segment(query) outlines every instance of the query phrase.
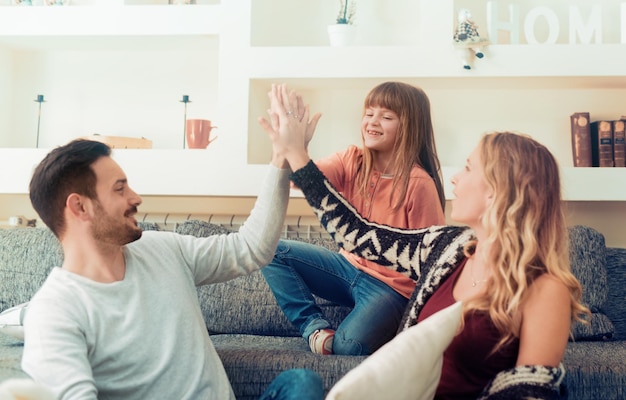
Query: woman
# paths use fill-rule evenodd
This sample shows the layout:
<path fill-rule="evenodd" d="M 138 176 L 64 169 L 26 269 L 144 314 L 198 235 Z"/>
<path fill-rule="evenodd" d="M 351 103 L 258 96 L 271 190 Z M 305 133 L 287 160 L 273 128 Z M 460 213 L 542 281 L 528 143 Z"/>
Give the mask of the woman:
<path fill-rule="evenodd" d="M 316 163 L 332 183 L 355 208 L 359 213 L 372 221 L 400 228 L 418 228 L 445 223 L 443 208 L 445 202 L 431 120 L 429 99 L 421 89 L 399 82 L 385 82 L 373 88 L 365 98 L 361 127 L 362 147 L 353 146 Z M 393 337 L 415 284 L 410 278 L 360 256 L 342 250 L 338 253 L 311 244 L 286 240 L 279 243 L 274 259 L 262 272 L 286 316 L 308 342 L 313 353 L 363 355 L 370 354 Z M 316 303 L 313 294 L 336 303 L 354 308 L 335 331 Z M 273 91 L 287 90 L 283 87 L 273 86 Z"/>
<path fill-rule="evenodd" d="M 558 166 L 552 154 L 542 145 L 525 135 L 503 132 L 484 135 L 468 159 L 465 168 L 453 177 L 455 198 L 452 202 L 451 218 L 465 226 L 446 226 L 412 230 L 397 229 L 367 221 L 354 210 L 309 159 L 302 144 L 308 118 L 308 109 L 302 121 L 289 119 L 283 110 L 289 103 L 283 94 L 277 93 L 273 99 L 275 114 L 271 124 L 263 125 L 272 139 L 274 149 L 286 159 L 293 171 L 292 180 L 302 191 L 325 227 L 345 250 L 367 255 L 380 264 L 420 281 L 410 301 L 400 329 L 406 329 L 458 300 L 464 302 L 464 318 L 461 330 L 445 352 L 441 378 L 436 395 L 437 399 L 477 398 L 481 395 L 486 398 L 515 398 L 526 396 L 537 398 L 558 398 L 563 372 L 561 362 L 568 340 L 572 319 L 580 320 L 590 312 L 580 303 L 581 286 L 570 270 L 566 240 L 567 233 L 561 206 L 560 182 Z"/>

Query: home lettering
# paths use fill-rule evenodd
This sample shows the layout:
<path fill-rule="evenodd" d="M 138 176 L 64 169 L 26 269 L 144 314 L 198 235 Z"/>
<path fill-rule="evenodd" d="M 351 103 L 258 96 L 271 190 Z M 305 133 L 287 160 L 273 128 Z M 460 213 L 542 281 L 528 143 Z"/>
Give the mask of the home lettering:
<path fill-rule="evenodd" d="M 626 44 L 626 3 L 621 3 L 613 6 L 618 7 L 618 11 L 603 9 L 602 4 L 591 4 L 583 6 L 573 5 L 567 6 L 565 12 L 561 9 L 552 8 L 548 5 L 542 5 L 522 10 L 519 3 L 507 3 L 496 1 L 487 1 L 486 8 L 487 31 L 492 44 L 520 44 L 522 32 L 526 44 L 555 44 L 561 42 L 565 42 L 569 44 L 603 44 L 603 27 L 603 23 L 607 23 L 610 27 L 617 25 L 618 29 L 612 31 L 619 32 L 619 36 L 607 40 L 611 42 Z M 508 32 L 508 41 L 506 38 Z"/>

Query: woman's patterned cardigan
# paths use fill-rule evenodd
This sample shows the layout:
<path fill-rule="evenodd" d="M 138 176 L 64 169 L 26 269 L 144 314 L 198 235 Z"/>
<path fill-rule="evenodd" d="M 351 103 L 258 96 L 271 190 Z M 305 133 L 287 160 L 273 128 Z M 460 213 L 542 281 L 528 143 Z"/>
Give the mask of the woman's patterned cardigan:
<path fill-rule="evenodd" d="M 424 304 L 442 283 L 457 267 L 463 259 L 463 247 L 474 235 L 468 227 L 450 226 L 438 226 L 414 230 L 405 230 L 369 222 L 360 215 L 333 187 L 313 162 L 309 162 L 306 166 L 292 174 L 291 178 L 296 186 L 300 188 L 324 227 L 331 235 L 338 245 L 348 251 L 406 275 L 418 283 L 409 302 L 409 306 L 398 330 L 403 330 L 415 324 L 420 311 Z M 565 372 L 560 364 L 558 368 L 539 366 L 522 366 L 501 372 L 487 385 L 480 398 L 489 400 L 506 399 L 561 399 L 566 397 L 565 389 L 562 383 Z"/>

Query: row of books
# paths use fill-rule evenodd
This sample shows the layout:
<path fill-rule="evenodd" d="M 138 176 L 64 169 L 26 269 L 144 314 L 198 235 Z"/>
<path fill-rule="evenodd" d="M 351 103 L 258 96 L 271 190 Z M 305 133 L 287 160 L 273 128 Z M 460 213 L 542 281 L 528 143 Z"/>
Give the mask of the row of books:
<path fill-rule="evenodd" d="M 625 130 L 626 120 L 626 115 L 617 120 L 604 120 L 590 121 L 590 112 L 576 112 L 570 116 L 573 162 L 575 167 L 626 167 L 626 134 Z"/>

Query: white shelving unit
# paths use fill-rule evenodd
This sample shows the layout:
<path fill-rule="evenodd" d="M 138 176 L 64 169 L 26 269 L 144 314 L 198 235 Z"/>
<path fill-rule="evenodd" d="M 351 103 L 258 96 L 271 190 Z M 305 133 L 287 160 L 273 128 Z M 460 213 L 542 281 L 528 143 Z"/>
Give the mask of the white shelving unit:
<path fill-rule="evenodd" d="M 1 37 L 31 37 L 70 36 L 76 37 L 87 36 L 148 36 L 152 35 L 163 36 L 188 35 L 219 35 L 221 28 L 220 5 L 193 5 L 193 8 L 185 6 L 153 5 L 148 6 L 132 5 L 122 6 L 38 6 L 0 7 L 0 33 Z"/>
<path fill-rule="evenodd" d="M 564 198 L 569 201 L 626 201 L 626 185 L 614 184 L 626 180 L 626 169 L 572 168 L 568 115 L 577 111 L 589 111 L 593 119 L 614 119 L 625 113 L 626 83 L 626 45 L 492 45 L 471 71 L 463 70 L 451 42 L 455 1 L 392 0 L 393 5 L 419 12 L 412 21 L 406 14 L 388 36 L 397 37 L 403 28 L 417 36 L 399 44 L 374 40 L 373 32 L 363 33 L 360 44 L 354 47 L 335 48 L 325 45 L 322 29 L 313 37 L 311 19 L 325 25 L 334 16 L 336 2 L 328 0 L 313 7 L 305 0 L 281 0 L 278 5 L 265 0 L 222 0 L 219 4 L 183 6 L 156 5 L 37 7 L 0 7 L 0 83 L 10 87 L 0 98 L 0 170 L 16 172 L 1 175 L 0 193 L 26 193 L 31 170 L 50 147 L 64 143 L 79 133 L 92 134 L 90 122 L 108 114 L 116 116 L 100 122 L 113 135 L 120 124 L 130 131 L 156 135 L 154 150 L 116 150 L 115 155 L 139 193 L 149 195 L 255 196 L 259 191 L 270 155 L 270 144 L 256 120 L 267 108 L 267 91 L 273 82 L 285 82 L 302 93 L 312 109 L 323 113 L 310 151 L 314 159 L 359 143 L 359 122 L 363 97 L 375 84 L 388 80 L 402 80 L 422 87 L 430 96 L 439 152 L 446 185 L 485 130 L 514 130 L 529 133 L 553 150 L 563 168 Z M 63 126 L 37 150 L 30 144 L 34 123 L 31 110 L 24 110 L 41 86 L 61 97 L 64 84 L 77 94 L 82 86 L 111 92 L 99 102 L 83 93 L 53 109 L 55 102 L 46 103 L 47 131 Z M 182 93 L 190 94 L 195 108 L 202 110 L 201 118 L 215 119 L 217 140 L 205 150 L 182 150 L 182 109 L 175 103 Z M 86 59 L 108 60 L 113 70 L 123 64 L 129 71 L 129 80 L 108 79 L 104 68 L 90 74 L 56 73 L 67 81 L 58 84 L 46 80 L 46 64 L 37 69 L 28 65 L 30 60 L 49 61 L 54 71 L 67 56 L 79 65 L 90 65 Z M 119 89 L 122 98 L 145 93 L 140 101 L 124 101 L 118 109 L 110 105 L 116 94 Z M 379 7 L 373 1 L 363 0 L 358 11 L 368 17 L 367 8 Z M 280 9 L 294 17 L 268 20 Z M 23 139 L 5 139 L 9 132 Z"/>

